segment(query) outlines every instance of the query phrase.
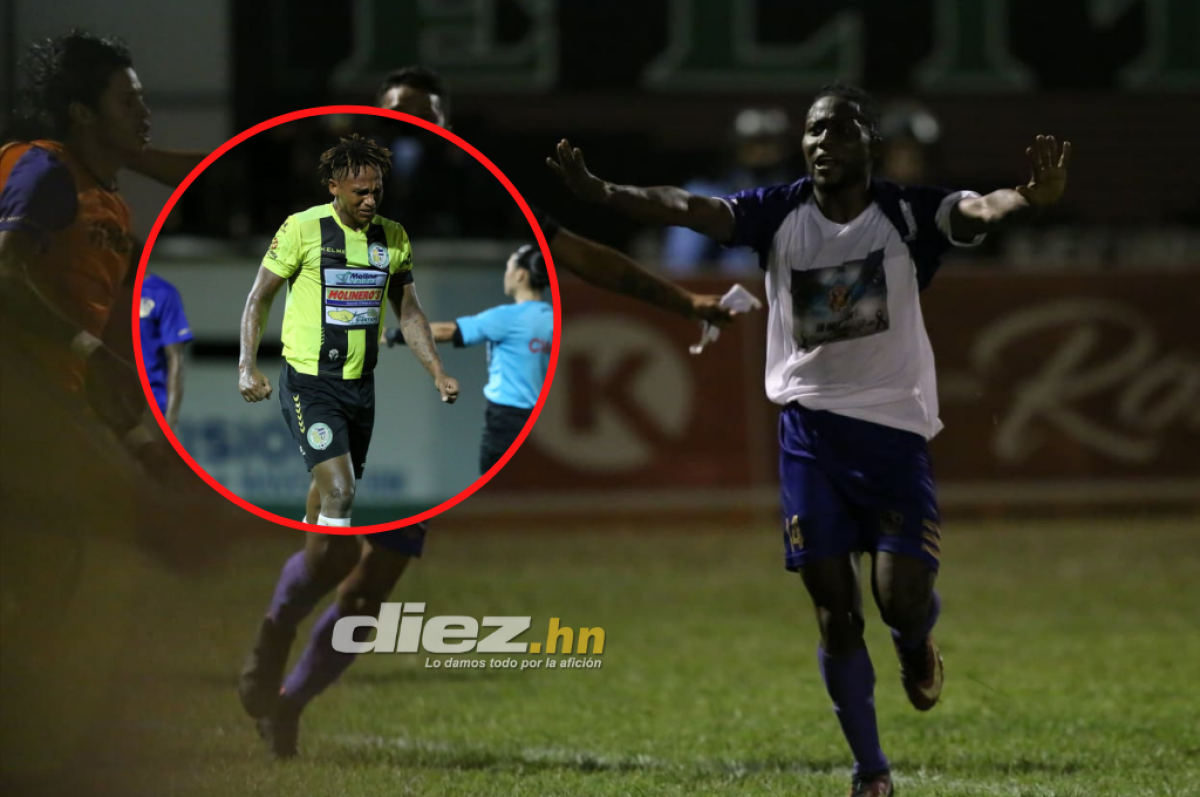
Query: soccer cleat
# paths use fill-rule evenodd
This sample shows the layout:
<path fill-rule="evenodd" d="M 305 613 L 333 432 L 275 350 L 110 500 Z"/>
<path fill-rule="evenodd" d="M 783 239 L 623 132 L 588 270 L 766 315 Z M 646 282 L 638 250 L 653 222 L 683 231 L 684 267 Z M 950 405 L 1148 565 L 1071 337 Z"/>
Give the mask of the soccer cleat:
<path fill-rule="evenodd" d="M 242 669 L 239 679 L 239 695 L 242 704 L 249 716 L 257 720 L 269 716 L 273 711 L 278 700 L 289 652 L 295 637 L 295 631 L 279 629 L 269 618 L 264 618 L 255 644 Z"/>
<path fill-rule="evenodd" d="M 277 760 L 286 760 L 296 757 L 298 750 L 299 721 L 302 710 L 281 694 L 276 701 L 273 709 L 270 714 L 258 719 L 256 725 L 259 735 L 267 744 L 270 756 Z"/>
<path fill-rule="evenodd" d="M 852 786 L 849 797 L 891 797 L 895 792 L 889 772 L 885 771 L 878 773 L 863 775 L 855 775 L 852 781 Z"/>
<path fill-rule="evenodd" d="M 943 659 L 931 636 L 926 639 L 925 645 L 914 651 L 905 653 L 897 643 L 896 648 L 900 661 L 902 682 L 911 704 L 919 711 L 928 711 L 936 705 L 941 695 L 944 677 Z"/>

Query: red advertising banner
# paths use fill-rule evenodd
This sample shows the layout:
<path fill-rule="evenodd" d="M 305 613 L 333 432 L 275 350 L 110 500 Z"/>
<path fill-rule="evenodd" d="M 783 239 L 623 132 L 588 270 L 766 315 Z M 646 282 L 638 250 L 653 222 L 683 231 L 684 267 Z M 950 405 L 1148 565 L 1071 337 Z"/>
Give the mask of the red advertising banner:
<path fill-rule="evenodd" d="M 608 492 L 614 490 L 715 489 L 748 488 L 770 479 L 772 467 L 760 440 L 753 440 L 770 408 L 762 392 L 762 358 L 765 310 L 726 331 L 699 355 L 689 354 L 689 347 L 701 338 L 701 326 L 643 304 L 572 282 L 562 285 L 563 320 L 557 373 L 553 390 L 526 445 L 493 483 L 507 490 Z M 724 291 L 727 282 L 691 285 L 695 290 Z"/>
<path fill-rule="evenodd" d="M 947 271 L 923 297 L 924 315 L 937 359 L 943 431 L 931 445 L 943 501 L 952 504 L 1071 504 L 1142 500 L 1200 505 L 1200 306 L 1200 273 L 1031 275 Z M 766 309 L 743 318 L 698 357 L 687 352 L 700 335 L 700 326 L 574 282 L 563 288 L 563 325 L 558 373 L 552 393 L 530 439 L 480 498 L 513 499 L 526 509 L 597 511 L 625 508 L 774 508 L 777 486 L 774 433 L 777 410 L 762 394 Z M 693 289 L 722 292 L 730 281 L 692 284 Z M 746 286 L 761 297 L 764 286 L 756 279 Z"/>

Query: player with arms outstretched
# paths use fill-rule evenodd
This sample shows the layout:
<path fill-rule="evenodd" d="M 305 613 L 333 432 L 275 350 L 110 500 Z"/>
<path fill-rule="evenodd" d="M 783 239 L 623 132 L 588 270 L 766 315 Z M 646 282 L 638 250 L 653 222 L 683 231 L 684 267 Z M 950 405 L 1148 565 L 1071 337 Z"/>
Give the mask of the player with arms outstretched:
<path fill-rule="evenodd" d="M 860 552 L 872 553 L 871 586 L 883 618 L 891 629 L 907 694 L 916 709 L 927 711 L 939 700 L 943 679 L 942 660 L 931 634 L 941 607 L 934 585 L 939 566 L 941 529 L 926 441 L 940 430 L 934 360 L 921 313 L 918 292 L 930 284 L 948 247 L 977 245 L 989 231 L 1032 210 L 1055 204 L 1064 193 L 1071 144 L 1040 135 L 1027 151 L 1032 173 L 1027 184 L 987 194 L 897 185 L 873 177 L 872 164 L 881 142 L 878 113 L 870 96 L 855 87 L 837 83 L 820 91 L 807 113 L 802 145 L 809 174 L 794 183 L 754 189 L 723 197 L 698 196 L 674 187 L 643 188 L 609 183 L 588 172 L 581 152 L 563 140 L 549 163 L 576 195 L 647 223 L 686 226 L 725 245 L 752 247 L 765 271 L 769 309 L 766 375 L 767 396 L 782 407 L 779 430 L 785 567 L 799 572 L 816 609 L 820 631 L 819 666 L 841 727 L 855 759 L 851 797 L 886 797 L 894 792 L 888 761 L 880 746 L 874 707 L 874 672 L 864 641 L 858 561 Z"/>
<path fill-rule="evenodd" d="M 391 162 L 387 150 L 354 134 L 322 154 L 318 172 L 334 201 L 290 216 L 273 239 L 247 301 L 241 327 L 240 393 L 248 403 L 270 398 L 274 388 L 257 366 L 257 348 L 275 296 L 286 283 L 288 290 L 283 332 L 285 361 L 278 385 L 282 412 L 312 474 L 305 522 L 325 526 L 350 527 L 356 484 L 362 478 L 374 424 L 375 402 L 373 371 L 377 360 L 385 297 L 394 309 L 411 351 L 428 372 L 443 401 L 452 404 L 458 396 L 457 381 L 445 373 L 414 287 L 410 241 L 402 225 L 376 215 Z M 339 677 L 354 658 L 331 648 L 333 627 L 342 616 L 376 615 L 411 559 L 421 554 L 426 531 L 424 523 L 361 537 L 310 532 L 304 549 L 287 561 L 240 683 L 241 699 L 277 758 L 296 755 L 300 713 L 311 700 Z M 310 643 L 286 681 L 281 677 L 298 623 L 336 586 L 338 599 L 315 624 Z"/>

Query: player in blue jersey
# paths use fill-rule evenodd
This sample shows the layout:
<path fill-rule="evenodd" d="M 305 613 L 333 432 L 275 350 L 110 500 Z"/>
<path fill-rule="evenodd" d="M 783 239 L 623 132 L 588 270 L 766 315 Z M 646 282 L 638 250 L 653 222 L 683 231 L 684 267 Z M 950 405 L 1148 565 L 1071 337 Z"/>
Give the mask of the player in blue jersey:
<path fill-rule="evenodd" d="M 524 245 L 507 260 L 504 276 L 504 293 L 513 299 L 513 303 L 492 308 L 477 315 L 460 317 L 455 322 L 431 322 L 434 339 L 440 342 L 451 342 L 458 347 L 487 344 L 489 380 L 484 389 L 487 405 L 480 451 L 480 472 L 485 473 L 501 459 L 518 437 L 537 403 L 548 367 L 553 335 L 553 306 L 542 300 L 543 290 L 549 285 L 549 277 L 541 251 L 533 245 Z M 404 342 L 399 328 L 387 331 L 384 337 L 389 346 Z"/>
<path fill-rule="evenodd" d="M 156 401 L 169 426 L 174 427 L 177 423 L 183 395 L 183 353 L 185 344 L 193 339 L 178 290 L 162 277 L 149 273 L 143 280 L 139 309 L 142 356 L 148 379 Z"/>
<path fill-rule="evenodd" d="M 920 711 L 930 710 L 941 697 L 943 662 L 930 634 L 941 608 L 934 584 L 939 566 L 941 529 L 926 441 L 941 429 L 933 358 L 917 294 L 931 282 L 948 247 L 977 245 L 989 231 L 1033 210 L 1055 204 L 1065 191 L 1071 144 L 1040 135 L 1027 151 L 1032 175 L 1026 184 L 988 194 L 896 185 L 873 177 L 873 163 L 881 143 L 878 113 L 870 96 L 857 88 L 837 83 L 820 91 L 807 113 L 802 144 L 809 175 L 793 183 L 754 189 L 723 197 L 698 196 L 674 187 L 644 188 L 611 184 L 590 174 L 579 151 L 563 140 L 549 163 L 575 194 L 643 222 L 690 227 L 722 244 L 755 249 L 765 274 L 769 309 L 766 373 L 767 396 L 782 407 L 779 431 L 785 564 L 799 573 L 815 607 L 820 630 L 819 667 L 855 760 L 851 797 L 886 797 L 894 792 L 888 761 L 881 748 L 874 709 L 874 671 L 863 640 L 859 553 L 872 554 L 871 587 L 882 616 L 891 630 L 908 699 Z"/>

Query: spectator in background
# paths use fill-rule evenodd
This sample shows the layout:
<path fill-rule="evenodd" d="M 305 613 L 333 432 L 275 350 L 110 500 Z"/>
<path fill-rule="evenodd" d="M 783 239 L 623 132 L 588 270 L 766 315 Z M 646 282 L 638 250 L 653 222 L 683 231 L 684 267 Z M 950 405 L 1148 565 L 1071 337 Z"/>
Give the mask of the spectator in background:
<path fill-rule="evenodd" d="M 882 142 L 877 166 L 881 177 L 902 184 L 938 184 L 940 177 L 935 172 L 937 149 L 941 136 L 941 127 L 937 119 L 924 107 L 914 102 L 903 100 L 887 105 L 881 113 L 881 128 Z"/>
<path fill-rule="evenodd" d="M 706 196 L 726 195 L 755 186 L 787 182 L 794 170 L 790 162 L 793 154 L 790 123 L 786 112 L 779 108 L 747 108 L 740 111 L 735 118 L 732 130 L 733 148 L 733 163 L 724 174 L 715 179 L 698 178 L 686 183 L 684 188 L 691 193 Z M 748 250 L 721 247 L 708 238 L 683 227 L 671 227 L 664 237 L 662 264 L 668 271 L 681 275 L 697 274 L 714 270 L 726 273 L 754 273 L 759 269 L 756 255 Z"/>
<path fill-rule="evenodd" d="M 412 125 L 404 125 L 397 131 L 395 123 L 380 127 L 388 133 L 380 143 L 391 151 L 393 169 L 385 189 L 381 215 L 398 220 L 416 237 L 474 237 L 495 238 L 513 235 L 516 218 L 513 204 L 507 192 L 486 168 L 452 142 Z M 432 70 L 419 66 L 408 66 L 387 74 L 377 93 L 375 105 L 411 114 L 448 130 L 449 99 L 440 77 Z M 422 98 L 420 105 L 414 105 L 413 98 Z"/>

